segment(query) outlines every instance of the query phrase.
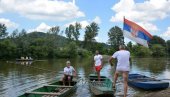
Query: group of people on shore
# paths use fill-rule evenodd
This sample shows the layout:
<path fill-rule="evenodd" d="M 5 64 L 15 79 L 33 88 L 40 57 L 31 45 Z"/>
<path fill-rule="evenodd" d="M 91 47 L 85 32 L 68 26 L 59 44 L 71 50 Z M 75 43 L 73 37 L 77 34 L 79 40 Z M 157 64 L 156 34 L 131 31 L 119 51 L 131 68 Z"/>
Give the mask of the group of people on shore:
<path fill-rule="evenodd" d="M 126 49 L 125 45 L 120 45 L 119 48 L 119 50 L 114 53 L 113 54 L 109 59 L 109 63 L 113 66 L 112 60 L 113 60 L 117 59 L 117 63 L 115 73 L 114 71 L 113 84 L 113 89 L 116 89 L 116 82 L 118 78 L 119 74 L 123 74 L 122 75 L 124 82 L 124 97 L 126 97 L 128 88 L 127 80 L 128 82 L 128 74 L 130 70 L 130 52 L 127 50 Z M 76 76 L 76 71 L 71 65 L 70 61 L 67 61 L 66 64 L 67 65 L 64 69 L 63 85 L 64 84 L 65 86 L 65 81 L 68 81 L 69 82 L 69 86 L 73 78 L 73 76 Z M 98 50 L 97 49 L 94 57 L 94 68 L 98 76 L 98 81 L 100 81 L 100 72 L 103 66 L 103 58 L 101 54 L 100 55 Z"/>

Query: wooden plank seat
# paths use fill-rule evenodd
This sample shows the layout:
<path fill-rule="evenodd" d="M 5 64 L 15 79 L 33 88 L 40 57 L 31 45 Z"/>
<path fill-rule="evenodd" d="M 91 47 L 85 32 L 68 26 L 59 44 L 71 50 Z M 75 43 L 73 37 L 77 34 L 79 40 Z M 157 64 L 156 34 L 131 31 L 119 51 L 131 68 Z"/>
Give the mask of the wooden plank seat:
<path fill-rule="evenodd" d="M 62 94 L 63 93 L 69 89 L 70 88 L 60 88 L 59 90 L 57 89 L 59 91 L 56 92 L 52 92 L 55 93 Z M 41 97 L 58 97 L 60 95 L 44 95 Z"/>
<path fill-rule="evenodd" d="M 88 78 L 91 80 L 92 79 L 98 79 L 98 78 L 92 77 Z M 101 79 L 108 79 L 106 78 L 99 78 Z"/>
<path fill-rule="evenodd" d="M 74 86 L 67 86 L 55 85 L 44 85 L 47 87 L 51 87 L 64 88 L 72 88 Z"/>
<path fill-rule="evenodd" d="M 63 93 L 67 91 L 68 90 L 70 89 L 68 88 L 62 88 L 64 89 L 60 89 L 59 92 L 60 93 L 62 94 Z"/>
<path fill-rule="evenodd" d="M 62 93 L 57 93 L 45 92 L 27 92 L 28 94 L 32 94 L 45 95 L 49 95 L 56 96 L 61 94 Z"/>
<path fill-rule="evenodd" d="M 91 81 L 89 82 L 101 83 L 106 81 Z"/>
<path fill-rule="evenodd" d="M 44 95 L 41 97 L 57 97 L 59 96 L 54 96 L 48 95 Z"/>

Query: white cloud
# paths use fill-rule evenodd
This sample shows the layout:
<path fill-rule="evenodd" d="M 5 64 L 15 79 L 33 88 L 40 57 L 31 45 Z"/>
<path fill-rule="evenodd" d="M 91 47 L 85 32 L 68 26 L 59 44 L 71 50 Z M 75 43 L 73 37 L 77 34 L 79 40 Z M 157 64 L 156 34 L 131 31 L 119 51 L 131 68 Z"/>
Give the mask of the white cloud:
<path fill-rule="evenodd" d="M 9 11 L 18 13 L 22 15 L 23 16 L 27 17 L 31 19 L 41 19 L 61 21 L 77 18 L 86 16 L 85 15 L 85 14 L 79 10 L 79 8 L 75 5 L 75 1 L 71 2 L 67 2 L 60 0 L 1 0 L 0 3 L 0 11 L 3 12 L 3 11 L 5 12 Z"/>
<path fill-rule="evenodd" d="M 119 0 L 121 1 L 114 5 L 113 4 L 112 10 L 117 13 L 115 15 L 111 17 L 110 21 L 114 22 L 118 22 L 123 21 L 123 17 L 125 16 L 125 18 L 126 18 L 133 21 L 140 23 L 140 22 L 144 22 L 143 25 L 146 28 L 155 27 L 150 29 L 152 29 L 152 31 L 158 30 L 157 26 L 151 23 L 152 22 L 159 19 L 163 19 L 167 17 L 168 15 L 169 12 L 170 14 L 170 9 L 169 4 L 170 6 L 170 0 L 147 0 L 142 3 L 135 3 L 134 0 Z"/>
<path fill-rule="evenodd" d="M 79 23 L 83 26 L 81 27 L 84 28 L 90 24 L 88 21 L 82 21 Z"/>
<path fill-rule="evenodd" d="M 98 24 L 101 24 L 101 20 L 99 16 L 96 16 L 94 20 L 93 21 Z"/>
<path fill-rule="evenodd" d="M 145 1 L 142 3 L 135 3 L 134 0 L 120 0 L 120 2 L 116 4 L 112 7 L 112 10 L 116 12 L 115 16 L 112 16 L 111 21 L 113 22 L 122 21 L 122 20 L 124 16 L 128 18 L 129 19 L 139 21 L 153 21 L 157 19 L 162 19 L 168 16 L 168 14 L 170 11 L 169 4 L 170 6 L 170 1 L 168 0 L 153 0 Z"/>
<path fill-rule="evenodd" d="M 80 23 L 83 29 L 88 25 L 91 24 L 87 21 L 86 20 L 78 22 L 79 23 Z M 70 24 L 75 25 L 76 21 L 73 21 L 73 22 L 65 24 L 64 27 L 68 27 Z"/>
<path fill-rule="evenodd" d="M 165 32 L 160 36 L 167 38 L 169 38 L 170 40 L 170 27 L 168 27 L 166 32 Z"/>
<path fill-rule="evenodd" d="M 78 22 L 77 20 L 77 22 L 81 24 L 83 29 L 87 26 L 92 22 L 94 22 L 98 24 L 101 24 L 101 20 L 100 17 L 96 16 L 93 20 L 85 20 Z M 75 25 L 76 21 L 73 21 L 73 22 L 65 24 L 64 27 L 68 27 L 70 24 Z"/>
<path fill-rule="evenodd" d="M 29 32 L 38 31 L 42 32 L 46 32 L 52 27 L 42 22 L 39 26 L 34 29 L 31 29 L 27 31 Z"/>
<path fill-rule="evenodd" d="M 19 25 L 17 23 L 13 22 L 8 19 L 2 18 L 0 18 L 0 23 L 2 24 L 6 24 L 4 25 L 8 28 L 17 28 Z"/>

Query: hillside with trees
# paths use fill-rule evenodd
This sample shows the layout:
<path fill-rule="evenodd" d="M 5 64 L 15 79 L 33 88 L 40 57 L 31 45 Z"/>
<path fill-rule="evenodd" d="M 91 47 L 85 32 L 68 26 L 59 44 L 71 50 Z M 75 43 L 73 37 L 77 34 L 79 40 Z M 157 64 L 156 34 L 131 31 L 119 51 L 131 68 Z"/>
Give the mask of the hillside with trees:
<path fill-rule="evenodd" d="M 39 32 L 35 31 L 29 33 L 25 30 L 24 29 L 20 31 L 17 29 L 10 33 L 10 35 L 7 31 L 7 27 L 3 24 L 0 24 L 0 59 L 12 59 L 19 58 L 22 56 L 30 56 L 36 59 L 47 58 L 72 58 L 80 56 L 81 57 L 86 57 L 91 56 L 94 54 L 95 50 L 99 50 L 102 54 L 109 55 L 113 54 L 117 49 L 118 51 L 118 45 L 123 44 L 125 44 L 122 29 L 116 26 L 115 26 L 109 29 L 108 32 L 108 43 L 98 43 L 95 39 L 95 38 L 99 33 L 100 28 L 97 23 L 93 22 L 92 23 L 85 27 L 84 36 L 84 40 L 79 41 L 80 31 L 82 28 L 80 23 L 76 23 L 75 25 L 70 24 L 68 27 L 66 27 L 64 31 L 61 31 L 59 26 L 56 26 L 49 29 L 49 31 L 45 32 Z M 132 56 L 143 57 L 149 57 L 153 56 L 156 57 L 161 57 L 170 56 L 170 40 L 166 41 L 160 37 L 158 36 L 153 36 L 153 38 L 150 42 L 149 44 L 149 48 L 144 47 L 138 44 L 133 44 L 130 41 L 127 45 L 126 43 L 127 48 L 131 53 Z M 65 37 L 60 34 L 65 34 L 66 37 Z"/>

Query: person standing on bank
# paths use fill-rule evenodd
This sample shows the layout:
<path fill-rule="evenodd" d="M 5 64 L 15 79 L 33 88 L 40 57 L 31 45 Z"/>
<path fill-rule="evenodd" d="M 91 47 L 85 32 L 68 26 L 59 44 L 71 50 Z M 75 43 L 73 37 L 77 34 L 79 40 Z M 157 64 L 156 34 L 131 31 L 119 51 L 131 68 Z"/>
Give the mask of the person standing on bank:
<path fill-rule="evenodd" d="M 97 49 L 94 57 L 94 66 L 98 76 L 98 81 L 100 81 L 100 70 L 102 69 L 103 65 L 103 59 L 102 55 L 100 55 L 98 50 Z"/>
<path fill-rule="evenodd" d="M 128 96 L 127 95 L 128 85 L 127 83 L 128 79 L 128 75 L 130 68 L 130 60 L 129 62 L 130 58 L 130 52 L 126 50 L 125 49 L 125 45 L 120 45 L 119 47 L 119 51 L 116 52 L 110 57 L 109 62 L 111 65 L 112 63 L 111 61 L 116 58 L 117 58 L 117 65 L 116 70 L 114 75 L 113 84 L 113 88 L 115 88 L 117 79 L 119 74 L 121 73 L 123 77 L 124 81 L 124 97 Z"/>
<path fill-rule="evenodd" d="M 76 76 L 76 71 L 73 67 L 73 65 L 72 67 L 70 61 L 67 61 L 66 64 L 67 65 L 64 69 L 64 74 L 63 81 L 63 85 L 65 85 L 65 82 L 68 81 L 70 87 L 71 84 L 70 84 L 73 78 L 73 73 L 74 71 L 74 76 Z"/>

